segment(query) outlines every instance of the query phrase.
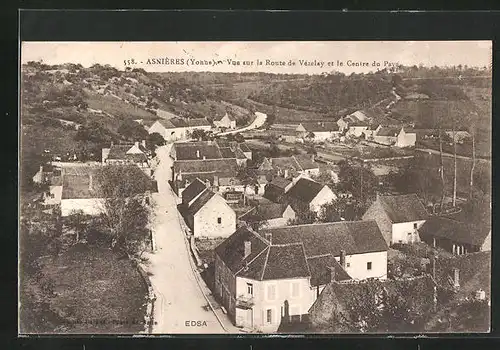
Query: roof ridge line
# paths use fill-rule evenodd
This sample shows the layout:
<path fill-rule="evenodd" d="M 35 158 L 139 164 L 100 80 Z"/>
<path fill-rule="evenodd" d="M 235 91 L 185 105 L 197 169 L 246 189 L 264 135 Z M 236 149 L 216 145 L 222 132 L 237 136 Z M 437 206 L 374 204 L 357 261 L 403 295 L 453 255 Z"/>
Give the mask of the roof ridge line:
<path fill-rule="evenodd" d="M 264 276 L 268 261 L 269 254 L 270 250 L 270 245 L 269 245 L 265 248 L 267 249 L 267 253 L 266 257 L 262 271 L 261 277 L 260 280 L 262 281 Z"/>
<path fill-rule="evenodd" d="M 322 257 L 331 256 L 333 257 L 334 256 L 330 253 L 325 253 L 327 254 L 322 254 L 310 256 L 306 256 L 306 259 L 310 259 Z"/>
<path fill-rule="evenodd" d="M 288 229 L 291 228 L 295 227 L 312 226 L 319 226 L 339 224 L 353 223 L 360 222 L 372 222 L 376 220 L 356 220 L 354 221 L 348 221 L 328 222 L 324 223 L 322 222 L 307 224 L 292 225 L 280 227 L 271 227 L 264 229 L 267 230 Z"/>
<path fill-rule="evenodd" d="M 310 277 L 312 276 L 309 265 L 306 253 L 304 243 L 303 245 L 303 241 L 300 241 L 300 245 L 302 246 L 302 250 L 303 252 L 306 265 L 308 273 L 309 278 Z"/>
<path fill-rule="evenodd" d="M 268 247 L 265 248 L 251 260 L 247 262 L 246 262 L 245 266 L 244 266 L 238 270 L 235 274 L 236 275 L 241 272 L 244 268 L 254 262 Z"/>

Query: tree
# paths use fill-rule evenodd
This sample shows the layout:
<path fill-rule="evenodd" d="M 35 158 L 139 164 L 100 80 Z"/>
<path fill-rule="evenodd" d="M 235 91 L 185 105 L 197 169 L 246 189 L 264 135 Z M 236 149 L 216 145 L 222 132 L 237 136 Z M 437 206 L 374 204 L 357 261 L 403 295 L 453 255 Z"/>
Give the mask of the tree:
<path fill-rule="evenodd" d="M 311 224 L 317 221 L 317 215 L 315 212 L 311 211 L 308 205 L 301 203 L 294 203 L 293 207 L 296 215 L 294 219 L 290 219 L 288 222 L 289 225 L 294 225 Z"/>
<path fill-rule="evenodd" d="M 374 197 L 378 188 L 379 181 L 371 169 L 363 165 L 359 166 L 352 166 L 348 161 L 344 161 L 339 164 L 339 180 L 343 189 L 352 193 L 354 198 L 364 203 Z"/>
<path fill-rule="evenodd" d="M 146 138 L 146 143 L 148 147 L 148 149 L 153 150 L 154 150 L 155 147 L 160 146 L 165 144 L 165 140 L 161 134 L 155 132 L 155 133 L 148 134 L 148 135 Z"/>
<path fill-rule="evenodd" d="M 121 249 L 130 254 L 134 254 L 141 250 L 145 245 L 146 240 L 150 237 L 148 228 L 151 212 L 151 206 L 146 204 L 144 200 L 151 188 L 151 182 L 147 176 L 136 166 L 132 165 L 108 165 L 98 169 L 95 177 L 100 198 L 103 198 L 102 205 L 102 219 L 104 227 L 111 237 L 111 247 Z"/>
<path fill-rule="evenodd" d="M 191 131 L 190 137 L 199 141 L 207 139 L 207 134 L 205 130 L 199 129 L 195 129 Z"/>
<path fill-rule="evenodd" d="M 321 207 L 318 218 L 319 222 L 336 222 L 341 221 L 347 205 L 346 201 L 342 199 L 337 199 L 323 205 Z"/>
<path fill-rule="evenodd" d="M 88 217 L 82 210 L 74 210 L 65 218 L 65 222 L 66 226 L 74 230 L 75 234 L 75 243 L 79 242 L 81 238 L 81 235 L 84 231 L 87 225 Z"/>
<path fill-rule="evenodd" d="M 148 133 L 143 126 L 136 122 L 130 119 L 127 119 L 121 123 L 117 130 L 118 133 L 127 139 L 132 140 L 144 140 L 148 137 Z"/>

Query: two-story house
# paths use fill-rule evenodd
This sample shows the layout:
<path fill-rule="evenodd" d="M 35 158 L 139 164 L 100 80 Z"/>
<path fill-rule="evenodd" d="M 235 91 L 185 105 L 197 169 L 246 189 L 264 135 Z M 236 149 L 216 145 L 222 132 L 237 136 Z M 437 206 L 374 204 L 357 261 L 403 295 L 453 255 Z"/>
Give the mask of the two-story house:
<path fill-rule="evenodd" d="M 377 278 L 384 279 L 387 273 L 387 246 L 375 222 L 341 222 L 316 225 L 300 225 L 265 229 L 258 233 L 245 226 L 241 227 L 232 235 L 218 246 L 215 251 L 215 293 L 219 297 L 235 325 L 267 332 L 275 332 L 284 317 L 306 314 L 325 286 L 333 280 L 343 281 L 352 279 Z"/>
<path fill-rule="evenodd" d="M 387 196 L 377 195 L 377 198 L 371 205 L 362 217 L 363 220 L 375 220 L 379 226 L 381 231 L 384 236 L 386 241 L 389 246 L 396 243 L 412 243 L 421 241 L 418 231 L 429 217 L 429 215 L 424 206 L 415 194 L 409 194 L 405 195 L 399 195 Z"/>
<path fill-rule="evenodd" d="M 232 234 L 236 229 L 236 214 L 232 208 L 227 204 L 223 197 L 206 187 L 200 179 L 195 179 L 186 189 L 182 194 L 183 210 L 183 215 L 186 219 L 186 223 L 195 237 L 226 237 Z"/>

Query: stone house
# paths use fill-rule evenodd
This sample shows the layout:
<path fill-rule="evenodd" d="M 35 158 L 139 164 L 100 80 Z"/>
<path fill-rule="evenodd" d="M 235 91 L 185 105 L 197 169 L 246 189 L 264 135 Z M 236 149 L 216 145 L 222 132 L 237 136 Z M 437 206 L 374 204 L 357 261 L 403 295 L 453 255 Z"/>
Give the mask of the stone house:
<path fill-rule="evenodd" d="M 351 279 L 350 270 L 360 278 L 383 277 L 387 269 L 387 246 L 375 222 L 344 222 L 316 225 L 305 225 L 270 228 L 257 233 L 244 225 L 215 249 L 215 293 L 220 299 L 235 326 L 258 330 L 269 333 L 276 331 L 284 318 L 305 315 L 325 286 L 334 279 L 342 281 Z"/>
<path fill-rule="evenodd" d="M 412 243 L 420 241 L 419 230 L 426 221 L 429 216 L 424 206 L 415 194 L 386 196 L 377 195 L 377 198 L 371 205 L 362 217 L 363 220 L 375 220 L 377 223 L 386 241 L 389 246 L 396 243 Z"/>
<path fill-rule="evenodd" d="M 295 212 L 291 206 L 286 204 L 277 203 L 269 202 L 270 203 L 259 204 L 243 215 L 239 217 L 239 220 L 247 222 L 249 224 L 256 222 L 258 220 L 260 224 L 264 227 L 271 227 L 286 226 L 290 220 L 295 219 Z"/>
<path fill-rule="evenodd" d="M 183 214 L 186 220 L 186 223 L 195 237 L 226 237 L 232 234 L 236 229 L 236 214 L 232 208 L 227 204 L 223 197 L 206 187 L 204 187 L 202 181 L 196 180 L 186 188 L 182 195 L 183 203 Z"/>

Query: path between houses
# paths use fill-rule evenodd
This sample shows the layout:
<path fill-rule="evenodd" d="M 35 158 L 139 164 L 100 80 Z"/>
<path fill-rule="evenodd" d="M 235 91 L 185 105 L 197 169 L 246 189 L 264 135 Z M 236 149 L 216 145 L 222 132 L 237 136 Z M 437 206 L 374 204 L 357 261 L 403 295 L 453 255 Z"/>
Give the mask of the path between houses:
<path fill-rule="evenodd" d="M 168 182 L 171 177 L 171 169 L 172 161 L 169 155 L 171 144 L 158 149 L 157 154 L 160 161 L 155 173 L 155 177 L 158 183 L 158 193 L 154 194 L 153 198 L 156 203 L 156 216 L 153 231 L 156 241 L 156 252 L 148 254 L 149 261 L 144 268 L 149 272 L 151 282 L 157 298 L 154 308 L 154 319 L 156 323 L 153 328 L 153 334 L 198 333 L 209 333 L 216 334 L 225 332 L 215 314 L 210 308 L 195 274 L 191 266 L 190 255 L 185 242 L 185 235 L 177 211 L 177 202 Z"/>
<path fill-rule="evenodd" d="M 238 133 L 258 128 L 262 126 L 266 122 L 267 118 L 267 114 L 266 114 L 259 112 L 255 112 L 256 117 L 253 122 L 249 125 L 245 127 L 235 130 L 228 131 L 217 134 L 217 136 L 221 136 L 225 135 Z"/>

